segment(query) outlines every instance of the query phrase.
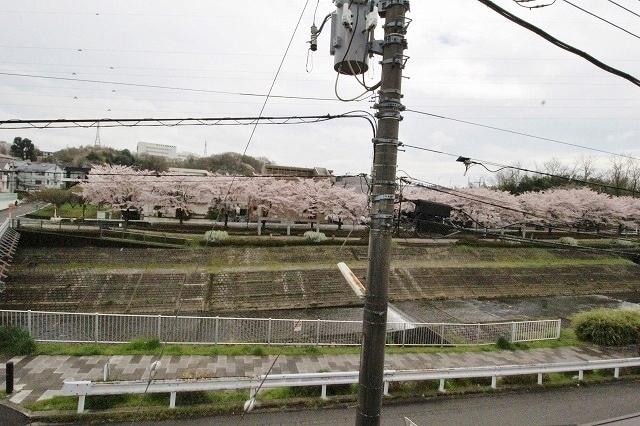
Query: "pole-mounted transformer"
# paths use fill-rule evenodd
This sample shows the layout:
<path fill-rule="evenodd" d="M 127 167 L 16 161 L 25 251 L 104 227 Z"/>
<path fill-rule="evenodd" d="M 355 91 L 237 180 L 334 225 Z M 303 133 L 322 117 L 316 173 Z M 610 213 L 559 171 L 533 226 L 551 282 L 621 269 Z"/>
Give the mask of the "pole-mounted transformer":
<path fill-rule="evenodd" d="M 372 39 L 375 26 L 371 27 L 372 16 L 377 18 L 377 10 L 374 14 L 374 7 L 373 2 L 366 0 L 354 0 L 350 2 L 346 0 L 335 0 L 337 10 L 332 14 L 331 39 L 331 53 L 335 58 L 334 69 L 341 74 L 350 75 L 357 75 L 364 74 L 369 68 L 368 60 L 369 56 L 369 43 Z"/>

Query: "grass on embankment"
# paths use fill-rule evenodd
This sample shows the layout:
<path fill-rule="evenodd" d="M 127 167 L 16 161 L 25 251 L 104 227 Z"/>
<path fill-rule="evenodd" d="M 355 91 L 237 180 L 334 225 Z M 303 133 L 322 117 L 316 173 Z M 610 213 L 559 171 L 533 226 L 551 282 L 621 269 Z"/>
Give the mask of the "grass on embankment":
<path fill-rule="evenodd" d="M 61 206 L 57 213 L 58 217 L 69 218 L 85 218 L 89 219 L 91 218 L 95 219 L 97 216 L 97 206 L 93 205 L 86 205 L 83 217 L 83 206 L 79 205 L 73 205 L 66 203 Z M 49 205 L 35 212 L 29 214 L 28 217 L 38 219 L 49 219 L 54 216 L 54 205 Z"/>
<path fill-rule="evenodd" d="M 324 355 L 339 355 L 360 354 L 360 347 L 298 346 L 219 345 L 167 345 L 162 353 L 167 356 L 193 355 L 198 356 L 214 356 L 218 355 L 235 356 L 268 356 L 272 355 L 295 356 Z M 159 355 L 162 346 L 157 340 L 147 341 L 136 341 L 124 344 L 80 344 L 58 343 L 37 343 L 35 355 L 95 356 L 136 355 Z M 419 347 L 408 347 L 387 346 L 386 354 L 435 353 L 454 353 L 493 352 L 502 350 L 496 344 L 482 346 L 463 346 L 441 347 L 437 346 Z M 573 330 L 567 329 L 562 331 L 560 339 L 515 344 L 512 348 L 516 350 L 525 350 L 574 346 L 580 346 L 585 345 L 578 341 Z"/>

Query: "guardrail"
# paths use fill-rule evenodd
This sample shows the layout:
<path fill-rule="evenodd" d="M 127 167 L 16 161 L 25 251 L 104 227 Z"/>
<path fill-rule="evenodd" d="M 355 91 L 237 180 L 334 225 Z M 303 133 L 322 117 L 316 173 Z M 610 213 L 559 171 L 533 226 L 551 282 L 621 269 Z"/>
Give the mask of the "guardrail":
<path fill-rule="evenodd" d="M 220 378 L 205 380 L 170 380 L 102 383 L 87 381 L 65 381 L 62 391 L 66 396 L 79 396 L 77 412 L 84 413 L 85 397 L 90 396 L 119 395 L 123 394 L 166 393 L 170 394 L 170 408 L 175 408 L 177 392 L 236 390 L 249 390 L 249 399 L 245 405 L 252 408 L 258 395 L 258 390 L 287 387 L 321 386 L 321 399 L 327 399 L 327 386 L 358 383 L 359 371 L 340 372 L 268 375 L 255 378 Z M 446 380 L 465 378 L 491 378 L 491 388 L 496 390 L 499 377 L 530 375 L 537 375 L 537 384 L 542 385 L 545 374 L 571 372 L 578 372 L 577 381 L 584 381 L 584 371 L 612 369 L 614 378 L 620 378 L 620 368 L 640 367 L 640 357 L 626 359 L 612 359 L 551 364 L 488 366 L 463 368 L 397 371 L 391 370 L 384 372 L 384 395 L 389 397 L 389 384 L 395 382 L 430 381 L 439 381 L 439 392 L 446 392 Z"/>
<path fill-rule="evenodd" d="M 105 343 L 126 343 L 138 339 L 154 339 L 173 344 L 243 344 L 321 346 L 356 346 L 361 344 L 362 334 L 362 321 L 307 320 L 266 318 L 242 318 L 112 314 L 0 310 L 0 325 L 23 327 L 39 342 Z M 469 324 L 435 323 L 388 323 L 387 344 L 399 346 L 457 346 L 494 344 L 501 336 L 512 342 L 520 342 L 559 339 L 561 328 L 561 320 L 544 320 L 495 323 Z"/>

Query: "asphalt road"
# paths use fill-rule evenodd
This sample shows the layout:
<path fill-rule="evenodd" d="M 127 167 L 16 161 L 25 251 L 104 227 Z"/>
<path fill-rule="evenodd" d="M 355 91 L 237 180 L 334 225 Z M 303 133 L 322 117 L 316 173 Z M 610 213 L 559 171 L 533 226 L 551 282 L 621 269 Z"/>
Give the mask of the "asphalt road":
<path fill-rule="evenodd" d="M 8 408 L 0 404 L 0 426 L 20 426 L 28 424 L 27 419 L 23 415 Z"/>
<path fill-rule="evenodd" d="M 573 425 L 589 423 L 636 413 L 640 408 L 640 383 L 620 383 L 608 385 L 588 386 L 534 393 L 510 393 L 472 397 L 436 400 L 406 405 L 396 405 L 384 407 L 382 425 L 405 426 L 404 417 L 410 417 L 418 426 L 435 425 L 479 426 L 512 425 Z M 146 423 L 140 425 L 157 426 L 190 425 L 198 426 L 211 425 L 237 425 L 241 426 L 268 425 L 328 425 L 333 426 L 354 424 L 355 413 L 354 409 L 336 409 L 332 410 L 264 413 L 259 412 L 250 414 L 243 419 L 238 416 L 228 416 L 212 418 Z M 635 419 L 628 423 L 617 423 L 627 425 L 640 425 L 640 419 Z"/>
<path fill-rule="evenodd" d="M 10 217 L 13 218 L 23 215 L 31 213 L 36 210 L 38 206 L 44 203 L 23 203 L 25 204 L 20 204 L 16 207 L 12 207 L 8 209 L 0 210 L 0 222 L 1 222 Z"/>

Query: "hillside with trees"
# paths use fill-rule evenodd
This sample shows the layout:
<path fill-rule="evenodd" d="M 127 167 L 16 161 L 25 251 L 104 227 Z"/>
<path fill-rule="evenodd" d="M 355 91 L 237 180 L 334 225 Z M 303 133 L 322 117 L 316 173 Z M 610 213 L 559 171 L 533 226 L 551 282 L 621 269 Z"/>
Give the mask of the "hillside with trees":
<path fill-rule="evenodd" d="M 187 168 L 208 170 L 213 173 L 226 174 L 252 175 L 260 172 L 264 164 L 270 163 L 266 158 L 256 158 L 231 152 L 214 155 L 207 157 L 192 157 L 186 160 L 173 160 L 160 157 L 144 155 L 140 156 L 132 153 L 128 149 L 121 150 L 105 147 L 83 146 L 63 149 L 54 153 L 47 161 L 62 164 L 67 164 L 75 166 L 106 165 L 128 166 L 143 170 L 150 170 L 158 172 L 165 172 L 171 167 Z"/>

